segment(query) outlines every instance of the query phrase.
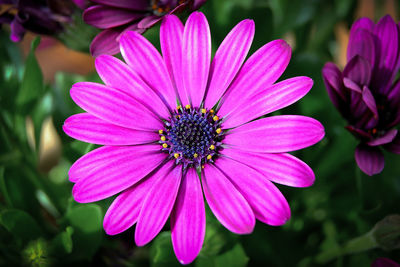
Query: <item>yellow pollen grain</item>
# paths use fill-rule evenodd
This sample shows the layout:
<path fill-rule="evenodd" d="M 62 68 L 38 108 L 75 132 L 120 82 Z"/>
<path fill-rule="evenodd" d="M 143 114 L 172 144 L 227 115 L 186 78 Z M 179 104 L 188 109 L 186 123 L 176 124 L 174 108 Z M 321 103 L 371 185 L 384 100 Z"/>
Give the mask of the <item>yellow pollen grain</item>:
<path fill-rule="evenodd" d="M 201 109 L 201 111 L 204 115 L 206 113 L 206 109 Z"/>
<path fill-rule="evenodd" d="M 163 144 L 162 145 L 163 148 L 167 148 L 169 146 L 165 143 Z"/>
<path fill-rule="evenodd" d="M 177 153 L 175 153 L 174 156 L 176 159 L 179 158 L 180 155 Z"/>
<path fill-rule="evenodd" d="M 181 109 L 181 106 L 180 105 L 176 107 L 177 110 Z"/>
<path fill-rule="evenodd" d="M 214 116 L 213 119 L 214 121 L 218 121 L 219 119 L 219 117 L 218 116 Z"/>
<path fill-rule="evenodd" d="M 216 133 L 219 134 L 220 134 L 222 130 L 220 129 L 222 128 L 218 128 L 217 130 L 216 128 Z"/>
<path fill-rule="evenodd" d="M 204 165 L 202 165 L 201 168 L 204 169 Z"/>
<path fill-rule="evenodd" d="M 190 109 L 191 106 L 188 104 L 184 107 L 187 109 Z"/>
<path fill-rule="evenodd" d="M 199 157 L 198 156 L 198 154 L 196 153 L 192 156 L 195 158 Z"/>
<path fill-rule="evenodd" d="M 212 109 L 209 111 L 212 115 L 214 112 L 214 110 Z"/>
<path fill-rule="evenodd" d="M 158 132 L 159 134 L 163 134 L 163 130 L 159 130 Z"/>
<path fill-rule="evenodd" d="M 208 155 L 207 158 L 207 160 L 211 160 L 212 156 L 210 155 Z"/>
<path fill-rule="evenodd" d="M 214 150 L 215 148 L 214 144 L 213 146 L 212 144 L 209 148 L 211 149 L 209 150 Z"/>
<path fill-rule="evenodd" d="M 161 141 L 165 141 L 166 139 L 166 137 L 165 136 L 161 136 L 160 140 L 161 138 Z"/>

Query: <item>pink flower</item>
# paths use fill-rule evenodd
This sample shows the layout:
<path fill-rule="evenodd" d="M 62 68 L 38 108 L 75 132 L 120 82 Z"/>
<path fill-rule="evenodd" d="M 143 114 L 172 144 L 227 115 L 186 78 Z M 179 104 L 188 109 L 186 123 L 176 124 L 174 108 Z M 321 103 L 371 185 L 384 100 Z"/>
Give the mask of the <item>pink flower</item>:
<path fill-rule="evenodd" d="M 103 55 L 96 58 L 96 68 L 105 85 L 86 82 L 76 83 L 71 90 L 71 96 L 76 103 L 88 112 L 71 116 L 65 121 L 64 130 L 70 137 L 104 146 L 89 153 L 74 163 L 69 172 L 70 181 L 74 182 L 73 195 L 76 201 L 83 203 L 97 201 L 120 193 L 108 210 L 104 219 L 104 230 L 111 235 L 121 233 L 136 223 L 135 240 L 137 245 L 142 246 L 150 242 L 160 231 L 170 216 L 173 247 L 178 260 L 185 264 L 192 262 L 201 250 L 206 227 L 203 193 L 211 210 L 219 221 L 229 230 L 238 234 L 247 234 L 253 231 L 256 219 L 270 225 L 283 225 L 290 217 L 290 208 L 285 198 L 272 182 L 297 187 L 306 187 L 313 184 L 315 177 L 313 171 L 303 162 L 286 152 L 300 149 L 313 145 L 324 137 L 324 129 L 319 122 L 309 117 L 290 115 L 259 118 L 264 115 L 285 107 L 297 101 L 309 91 L 313 83 L 309 77 L 296 77 L 275 83 L 284 71 L 290 60 L 291 50 L 288 44 L 282 40 L 272 41 L 258 50 L 243 64 L 253 39 L 255 26 L 253 20 L 244 20 L 232 29 L 220 46 L 211 62 L 211 37 L 207 20 L 201 12 L 193 12 L 184 26 L 176 16 L 170 15 L 162 21 L 160 36 L 163 57 L 144 37 L 135 32 L 128 32 L 121 37 L 120 44 L 122 54 L 127 64 L 111 56 Z M 176 108 L 177 100 L 181 105 Z"/>

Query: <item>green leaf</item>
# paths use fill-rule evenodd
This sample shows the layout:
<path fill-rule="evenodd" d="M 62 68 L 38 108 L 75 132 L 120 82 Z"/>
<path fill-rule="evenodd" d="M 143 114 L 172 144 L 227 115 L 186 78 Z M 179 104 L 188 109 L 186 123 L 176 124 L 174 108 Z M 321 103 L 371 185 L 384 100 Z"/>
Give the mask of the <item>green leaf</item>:
<path fill-rule="evenodd" d="M 73 243 L 72 236 L 74 232 L 74 231 L 73 227 L 69 226 L 65 229 L 66 230 L 59 234 L 52 240 L 51 245 L 51 254 L 59 256 L 71 253 L 73 248 Z"/>
<path fill-rule="evenodd" d="M 218 267 L 224 267 L 228 266 L 233 267 L 241 267 L 246 266 L 247 263 L 249 259 L 244 251 L 242 246 L 238 243 L 232 249 L 217 257 L 216 256 L 215 262 L 215 266 Z"/>
<path fill-rule="evenodd" d="M 162 232 L 162 233 L 158 235 L 156 239 L 154 240 L 152 245 L 150 249 L 151 261 L 151 266 L 155 267 L 162 266 L 181 266 L 177 260 L 173 251 L 171 240 L 171 232 Z"/>
<path fill-rule="evenodd" d="M 7 230 L 24 243 L 30 240 L 38 239 L 41 235 L 41 229 L 37 223 L 29 214 L 24 211 L 15 209 L 10 209 L 8 210 L 4 210 L 0 215 L 0 224 L 4 226 Z"/>
<path fill-rule="evenodd" d="M 74 230 L 74 234 L 72 236 L 73 245 L 73 249 L 71 257 L 73 259 L 90 259 L 95 253 L 101 244 L 103 236 L 102 223 L 102 214 L 101 210 L 99 206 L 95 204 L 89 204 L 87 205 L 81 205 L 71 208 L 67 213 L 66 218 L 68 223 L 72 226 Z"/>
<path fill-rule="evenodd" d="M 42 72 L 34 54 L 35 50 L 40 42 L 40 38 L 38 37 L 32 41 L 31 48 L 30 52 L 26 60 L 25 65 L 25 69 L 21 85 L 17 96 L 16 103 L 18 108 L 25 114 L 26 114 L 30 111 L 31 105 L 42 93 L 43 89 L 43 77 Z"/>

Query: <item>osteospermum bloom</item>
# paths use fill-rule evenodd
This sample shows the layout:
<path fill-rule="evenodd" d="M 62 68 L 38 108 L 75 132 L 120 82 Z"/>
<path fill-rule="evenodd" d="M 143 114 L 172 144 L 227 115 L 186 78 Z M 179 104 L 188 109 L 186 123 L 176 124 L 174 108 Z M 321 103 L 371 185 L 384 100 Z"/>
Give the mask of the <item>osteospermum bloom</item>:
<path fill-rule="evenodd" d="M 102 32 L 95 37 L 91 44 L 90 49 L 93 56 L 97 56 L 101 54 L 114 54 L 119 53 L 119 40 L 121 35 L 127 31 L 134 31 L 142 33 L 147 29 L 151 27 L 162 19 L 165 15 L 174 13 L 185 9 L 196 10 L 207 0 L 91 0 L 95 4 L 84 11 L 83 18 L 86 23 L 103 30 Z"/>
<path fill-rule="evenodd" d="M 109 55 L 99 56 L 96 60 L 96 69 L 105 85 L 86 82 L 76 83 L 70 91 L 74 101 L 87 112 L 71 116 L 65 121 L 64 130 L 68 135 L 83 141 L 104 145 L 84 156 L 74 163 L 69 172 L 69 179 L 74 182 L 73 195 L 77 202 L 94 202 L 120 193 L 108 210 L 104 219 L 104 228 L 107 233 L 113 235 L 124 231 L 136 223 L 135 238 L 136 244 L 140 246 L 147 244 L 157 235 L 170 216 L 173 248 L 179 261 L 186 264 L 194 260 L 203 245 L 206 221 L 203 195 L 216 218 L 229 230 L 238 234 L 246 234 L 253 231 L 256 219 L 271 225 L 282 225 L 290 218 L 290 211 L 288 203 L 273 182 L 296 187 L 310 186 L 315 178 L 312 170 L 303 162 L 286 152 L 303 148 L 314 144 L 324 137 L 324 129 L 319 122 L 309 117 L 285 115 L 257 119 L 263 115 L 288 106 L 302 97 L 309 91 L 313 83 L 309 77 L 296 77 L 275 83 L 284 71 L 290 59 L 291 49 L 285 41 L 277 40 L 264 45 L 243 64 L 253 39 L 254 31 L 254 21 L 243 20 L 226 36 L 211 62 L 211 40 L 208 22 L 201 12 L 193 12 L 184 26 L 176 16 L 170 15 L 163 20 L 160 31 L 162 55 L 142 35 L 132 31 L 122 35 L 120 42 L 122 55 L 127 64 Z"/>
<path fill-rule="evenodd" d="M 362 18 L 356 21 L 351 28 L 347 53 L 348 62 L 342 72 L 332 63 L 327 63 L 322 70 L 324 81 L 330 97 L 333 103 L 348 123 L 347 129 L 361 141 L 355 152 L 355 158 L 360 170 L 369 175 L 373 175 L 381 172 L 384 167 L 384 156 L 381 150 L 382 147 L 394 153 L 400 154 L 400 136 L 395 128 L 400 122 L 400 80 L 394 82 L 400 66 L 400 28 L 388 14 L 375 25 L 369 18 Z"/>

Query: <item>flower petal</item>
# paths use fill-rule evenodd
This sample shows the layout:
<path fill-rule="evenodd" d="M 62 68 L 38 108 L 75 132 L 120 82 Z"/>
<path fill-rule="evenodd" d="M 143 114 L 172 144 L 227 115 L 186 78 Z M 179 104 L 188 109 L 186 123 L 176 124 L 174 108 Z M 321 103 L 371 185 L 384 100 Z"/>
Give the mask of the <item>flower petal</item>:
<path fill-rule="evenodd" d="M 205 107 L 209 109 L 213 108 L 214 106 L 221 97 L 236 76 L 246 57 L 253 40 L 255 29 L 254 21 L 248 19 L 242 21 L 233 28 L 225 38 L 216 52 L 210 68 L 210 80 L 205 99 Z"/>
<path fill-rule="evenodd" d="M 126 230 L 136 223 L 137 221 L 145 198 L 155 181 L 156 176 L 151 176 L 135 184 L 123 192 L 116 198 L 108 209 L 103 221 L 103 226 L 105 230 L 108 235 L 115 235 L 120 233 Z"/>
<path fill-rule="evenodd" d="M 312 185 L 315 180 L 315 175 L 311 168 L 305 163 L 292 155 L 284 153 L 280 154 L 260 153 L 250 153 L 234 149 L 225 148 L 221 153 L 223 155 L 239 162 L 245 164 L 263 174 L 270 181 L 281 184 L 294 187 L 307 187 Z"/>
<path fill-rule="evenodd" d="M 170 160 L 158 171 L 153 175 L 157 177 L 151 189 L 148 193 L 145 199 L 140 213 L 135 232 L 135 241 L 138 246 L 144 246 L 154 238 L 160 231 L 166 222 L 174 205 L 177 195 L 182 176 L 182 169 L 181 165 L 176 166 L 174 161 Z"/>
<path fill-rule="evenodd" d="M 355 159 L 360 169 L 365 173 L 370 176 L 380 173 L 383 170 L 384 166 L 384 156 L 380 149 L 376 147 L 371 147 L 360 144 L 361 145 L 358 145 L 355 151 Z"/>
<path fill-rule="evenodd" d="M 396 129 L 392 129 L 388 131 L 384 134 L 384 135 L 377 138 L 367 143 L 370 146 L 377 146 L 390 143 L 393 141 L 396 136 L 398 132 L 398 130 Z"/>
<path fill-rule="evenodd" d="M 247 234 L 253 231 L 255 224 L 255 216 L 250 206 L 246 200 L 242 195 L 222 172 L 217 168 L 211 164 L 207 164 L 202 171 L 202 183 L 205 196 L 208 204 L 212 212 L 221 223 L 224 226 L 233 233 L 242 234 Z"/>
<path fill-rule="evenodd" d="M 374 116 L 377 120 L 378 116 L 378 111 L 374 97 L 372 94 L 372 93 L 367 86 L 364 86 L 363 89 L 362 93 L 362 97 L 363 101 L 369 109 L 374 115 Z"/>
<path fill-rule="evenodd" d="M 358 55 L 356 55 L 349 61 L 344 69 L 343 73 L 344 77 L 346 77 L 350 79 L 354 82 L 361 86 L 370 84 L 369 83 L 371 78 L 371 66 L 369 62 L 365 59 L 362 57 Z"/>
<path fill-rule="evenodd" d="M 174 108 L 176 105 L 176 95 L 170 78 L 169 77 L 167 69 L 161 56 L 154 46 L 144 37 L 138 33 L 130 30 L 120 37 L 121 53 L 125 60 L 136 73 L 156 92 L 160 95 L 160 96 L 170 108 Z"/>
<path fill-rule="evenodd" d="M 120 147 L 116 146 L 108 147 L 102 147 L 87 154 L 74 163 L 69 172 L 70 180 L 76 182 L 73 188 L 73 194 L 75 201 L 82 203 L 94 202 L 111 196 L 126 189 L 139 181 L 163 162 L 167 156 L 160 152 L 160 145 L 145 145 L 143 146 L 126 146 Z"/>
<path fill-rule="evenodd" d="M 295 77 L 283 81 L 273 85 L 270 87 L 263 90 L 251 97 L 249 99 L 247 106 L 235 109 L 224 118 L 224 128 L 230 128 L 235 127 L 259 117 L 288 106 L 294 103 L 308 93 L 313 84 L 312 78 L 304 77 Z"/>
<path fill-rule="evenodd" d="M 90 51 L 93 57 L 96 57 L 102 54 L 114 55 L 120 52 L 119 41 L 118 43 L 117 39 L 121 32 L 114 28 L 110 28 L 112 29 L 108 29 L 104 30 L 97 35 L 92 41 L 90 47 Z"/>
<path fill-rule="evenodd" d="M 290 217 L 290 208 L 285 198 L 275 185 L 269 181 L 258 172 L 246 165 L 231 159 L 221 157 L 216 163 L 216 166 L 226 175 L 248 202 L 253 210 L 257 219 L 267 224 L 276 226 L 283 225 Z"/>
<path fill-rule="evenodd" d="M 222 99 L 221 107 L 218 112 L 219 116 L 224 116 L 230 112 L 233 108 L 246 106 L 248 102 L 249 97 L 263 89 L 267 88 L 271 85 L 281 76 L 289 62 L 291 53 L 291 47 L 283 40 L 276 40 L 268 43 L 254 53 L 243 65 L 232 84 L 228 89 Z"/>
<path fill-rule="evenodd" d="M 122 9 L 99 5 L 95 5 L 88 8 L 84 11 L 83 16 L 83 20 L 88 24 L 97 28 L 104 29 L 120 26 L 143 17 L 144 17 L 144 14 L 132 12 L 132 11 Z"/>
<path fill-rule="evenodd" d="M 97 72 L 101 78 L 108 86 L 119 89 L 138 100 L 149 109 L 163 118 L 166 119 L 171 115 L 167 107 L 159 96 L 150 88 L 147 85 L 136 73 L 132 71 L 130 67 L 118 59 L 114 57 L 106 55 L 103 55 L 96 58 L 95 64 Z"/>
<path fill-rule="evenodd" d="M 202 12 L 193 12 L 188 18 L 184 28 L 182 48 L 182 70 L 183 82 L 186 92 L 189 96 L 188 101 L 195 107 L 199 107 L 203 99 L 208 80 L 211 56 L 211 36 L 209 26 L 206 18 Z M 185 103 L 185 100 L 181 100 Z"/>
<path fill-rule="evenodd" d="M 171 79 L 178 93 L 182 105 L 185 105 L 189 103 L 187 100 L 188 98 L 185 89 L 183 85 L 182 68 L 182 42 L 184 27 L 182 23 L 178 17 L 174 15 L 166 15 L 161 23 L 160 32 L 160 38 L 161 48 L 165 63 Z M 182 103 L 182 99 L 186 101 Z"/>
<path fill-rule="evenodd" d="M 400 154 L 400 134 L 397 134 L 397 135 L 393 140 L 391 143 L 384 145 L 384 148 L 391 152 L 396 154 Z"/>
<path fill-rule="evenodd" d="M 178 260 L 181 264 L 189 264 L 197 257 L 202 247 L 204 239 L 206 226 L 204 202 L 200 180 L 195 168 L 189 168 L 182 182 L 175 205 L 171 215 L 171 226 L 172 242 L 175 254 Z"/>
<path fill-rule="evenodd" d="M 223 143 L 230 147 L 248 151 L 268 153 L 278 153 L 292 151 L 304 148 L 312 145 L 320 141 L 324 136 L 324 128 L 318 121 L 309 117 L 292 115 L 283 115 L 279 116 L 269 117 L 257 120 L 241 126 L 230 131 L 226 136 Z"/>
<path fill-rule="evenodd" d="M 151 27 L 161 20 L 163 18 L 162 16 L 152 15 L 151 16 L 147 16 L 143 18 L 143 19 L 139 21 L 138 26 L 139 29 L 147 29 Z"/>
<path fill-rule="evenodd" d="M 149 1 L 147 0 L 134 0 L 136 1 L 128 0 L 117 0 L 119 1 L 111 0 L 91 0 L 92 2 L 109 6 L 114 7 L 126 9 L 147 11 L 149 7 Z"/>
<path fill-rule="evenodd" d="M 150 143 L 158 140 L 159 136 L 157 133 L 148 131 L 136 130 L 122 127 L 106 122 L 88 113 L 80 113 L 82 114 L 77 114 L 70 117 L 64 122 L 63 128 L 64 132 L 73 138 L 86 142 L 103 145 L 132 145 Z"/>
<path fill-rule="evenodd" d="M 356 32 L 352 31 L 350 35 L 347 53 L 347 60 L 350 61 L 354 56 L 359 55 L 365 59 L 369 62 L 370 66 L 374 66 L 375 62 L 375 47 L 374 38 L 371 32 L 365 29 L 359 28 Z"/>
<path fill-rule="evenodd" d="M 74 84 L 70 91 L 71 96 L 75 103 L 88 112 L 108 122 L 123 127 L 144 130 L 154 130 L 161 129 L 163 125 L 162 121 L 153 113 L 149 110 L 136 99 L 116 89 L 96 83 L 86 82 L 80 82 L 75 84 Z"/>

